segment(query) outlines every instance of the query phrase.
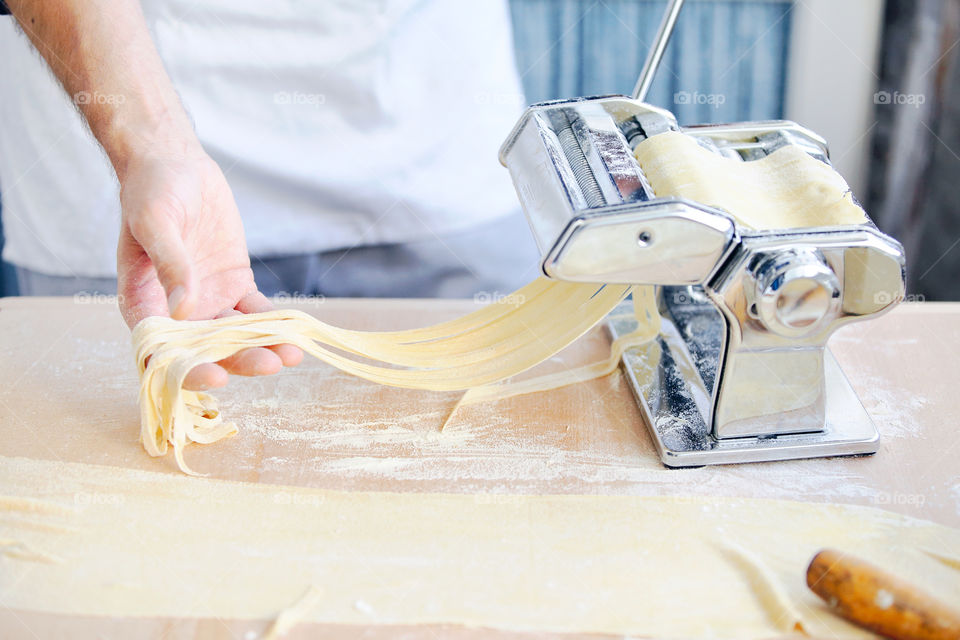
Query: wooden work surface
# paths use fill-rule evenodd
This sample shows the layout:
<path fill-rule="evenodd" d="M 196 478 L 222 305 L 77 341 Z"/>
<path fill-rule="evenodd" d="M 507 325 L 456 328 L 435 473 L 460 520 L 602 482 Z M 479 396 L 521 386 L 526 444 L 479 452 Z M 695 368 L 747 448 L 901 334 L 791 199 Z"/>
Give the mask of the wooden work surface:
<path fill-rule="evenodd" d="M 188 448 L 187 461 L 195 469 L 217 478 L 352 491 L 694 495 L 772 498 L 871 505 L 955 527 L 960 526 L 958 359 L 960 355 L 960 304 L 906 304 L 877 320 L 846 327 L 829 344 L 881 433 L 882 447 L 876 456 L 809 460 L 671 470 L 660 466 L 628 386 L 619 374 L 571 387 L 460 410 L 442 434 L 438 430 L 459 395 L 385 388 L 343 374 L 313 360 L 269 378 L 231 380 L 230 386 L 216 392 L 226 419 L 237 422 L 240 434 L 222 443 Z M 0 299 L 0 455 L 118 466 L 179 475 L 172 458 L 149 458 L 138 442 L 137 380 L 127 331 L 113 303 L 63 298 Z M 241 637 L 267 623 L 208 620 L 103 620 L 0 610 L 0 636 L 45 637 L 62 631 L 170 637 Z M 360 329 L 408 328 L 441 321 L 476 308 L 468 301 L 380 300 L 329 300 L 299 307 L 328 322 Z M 602 331 L 597 329 L 537 371 L 603 358 L 608 343 Z M 373 627 L 363 637 L 391 637 L 401 630 L 418 636 L 440 630 L 458 637 L 533 637 L 537 635 L 434 627 L 430 629 Z M 357 628 L 308 624 L 291 637 L 319 630 L 335 637 L 355 637 Z"/>

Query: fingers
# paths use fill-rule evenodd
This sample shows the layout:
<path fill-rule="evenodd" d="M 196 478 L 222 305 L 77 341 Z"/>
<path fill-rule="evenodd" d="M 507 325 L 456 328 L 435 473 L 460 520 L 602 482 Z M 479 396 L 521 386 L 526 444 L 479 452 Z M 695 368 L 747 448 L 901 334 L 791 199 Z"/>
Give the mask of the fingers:
<path fill-rule="evenodd" d="M 131 222 L 131 231 L 150 259 L 166 295 L 167 306 L 170 316 L 175 319 L 187 319 L 195 308 L 198 291 L 193 279 L 191 256 L 184 242 L 181 231 L 171 216 L 151 212 L 134 218 Z"/>
<path fill-rule="evenodd" d="M 245 376 L 258 376 L 275 374 L 285 366 L 296 366 L 303 360 L 303 351 L 294 345 L 282 344 L 268 347 L 258 347 L 246 349 L 216 363 L 207 363 L 199 365 L 190 371 L 184 381 L 184 388 L 197 391 L 226 386 L 230 374 Z M 248 313 L 256 313 L 271 310 L 273 307 L 269 300 L 259 292 L 254 292 L 241 299 L 235 309 L 227 310 L 217 315 L 218 318 Z"/>
<path fill-rule="evenodd" d="M 249 348 L 216 363 L 206 363 L 196 366 L 189 372 L 184 381 L 183 387 L 189 390 L 198 391 L 226 386 L 230 374 L 252 377 L 252 376 L 271 375 L 280 371 L 283 366 L 281 357 L 268 348 Z"/>
<path fill-rule="evenodd" d="M 272 310 L 273 306 L 269 299 L 257 290 L 241 299 L 236 306 L 236 310 L 242 313 L 258 313 Z M 303 351 L 294 345 L 284 344 L 269 347 L 273 352 L 277 354 L 284 366 L 290 367 L 298 365 L 303 359 Z"/>
<path fill-rule="evenodd" d="M 271 375 L 279 372 L 283 365 L 281 358 L 267 347 L 254 347 L 239 352 L 222 360 L 217 363 L 229 373 L 244 376 L 250 376 Z M 217 318 L 240 315 L 240 311 L 231 309 L 218 314 Z"/>
<path fill-rule="evenodd" d="M 283 344 L 269 347 L 269 349 L 279 357 L 284 367 L 291 367 L 299 365 L 302 361 L 304 356 L 303 351 L 299 348 L 293 345 L 287 344 Z"/>
<path fill-rule="evenodd" d="M 227 371 L 222 367 L 214 363 L 204 363 L 193 368 L 187 375 L 182 386 L 189 390 L 198 391 L 225 386 L 229 378 Z"/>
<path fill-rule="evenodd" d="M 155 271 L 149 258 L 139 243 L 133 237 L 127 225 L 123 225 L 120 232 L 117 254 L 117 262 L 119 306 L 124 319 L 131 330 L 144 318 L 152 316 L 168 316 L 167 300 L 162 287 L 155 277 Z"/>
<path fill-rule="evenodd" d="M 158 277 L 167 295 L 167 306 L 172 319 L 188 319 L 196 303 L 196 288 L 191 281 L 191 259 L 180 235 L 172 232 L 158 236 L 153 246 L 153 253 L 147 248 L 156 269 Z"/>
<path fill-rule="evenodd" d="M 235 307 L 236 311 L 247 314 L 263 312 L 273 310 L 273 306 L 269 299 L 258 291 L 253 291 L 239 300 Z"/>
<path fill-rule="evenodd" d="M 281 371 L 283 364 L 280 357 L 270 349 L 258 347 L 243 350 L 225 359 L 218 362 L 228 373 L 244 376 L 254 376 L 271 375 Z"/>

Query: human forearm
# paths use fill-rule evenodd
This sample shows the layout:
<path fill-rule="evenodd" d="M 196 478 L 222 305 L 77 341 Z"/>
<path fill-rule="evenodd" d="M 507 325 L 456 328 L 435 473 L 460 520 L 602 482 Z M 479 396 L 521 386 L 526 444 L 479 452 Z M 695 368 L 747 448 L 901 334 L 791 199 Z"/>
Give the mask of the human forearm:
<path fill-rule="evenodd" d="M 177 319 L 205 319 L 236 313 L 253 313 L 273 308 L 268 299 L 258 292 L 250 267 L 241 219 L 225 176 L 201 147 L 151 39 L 137 0 L 7 0 L 8 7 L 81 111 L 96 138 L 105 149 L 120 181 L 121 224 L 117 255 L 119 308 L 131 328 L 147 316 L 168 315 Z M 201 364 L 189 374 L 184 384 L 193 389 L 226 384 L 227 372 L 261 376 L 298 363 L 303 353 L 288 344 L 249 350 L 218 363 Z"/>
<path fill-rule="evenodd" d="M 147 150 L 185 153 L 199 147 L 188 118 L 167 75 L 148 31 L 139 3 L 134 0 L 7 0 L 7 4 L 22 28 L 81 111 L 94 135 L 104 148 L 122 184 L 131 159 Z"/>

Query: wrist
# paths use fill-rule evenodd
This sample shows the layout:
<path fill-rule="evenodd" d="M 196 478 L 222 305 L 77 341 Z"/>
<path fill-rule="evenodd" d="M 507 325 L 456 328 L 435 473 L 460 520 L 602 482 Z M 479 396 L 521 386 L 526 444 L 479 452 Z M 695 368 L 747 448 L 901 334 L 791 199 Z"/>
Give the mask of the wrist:
<path fill-rule="evenodd" d="M 166 156 L 179 158 L 206 155 L 187 117 L 178 104 L 176 110 L 162 109 L 147 113 L 117 113 L 110 124 L 99 138 L 112 164 L 121 185 L 125 182 L 129 168 L 148 157 L 161 157 Z"/>

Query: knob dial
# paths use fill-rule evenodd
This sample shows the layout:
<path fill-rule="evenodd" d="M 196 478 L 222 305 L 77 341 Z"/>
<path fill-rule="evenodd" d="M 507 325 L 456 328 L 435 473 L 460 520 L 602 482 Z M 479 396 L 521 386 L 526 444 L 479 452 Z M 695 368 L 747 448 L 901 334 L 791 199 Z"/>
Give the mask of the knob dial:
<path fill-rule="evenodd" d="M 827 320 L 836 316 L 841 292 L 841 286 L 838 278 L 819 251 L 812 249 L 792 249 L 761 257 L 753 271 L 756 285 L 754 306 L 756 318 L 772 332 L 785 337 L 799 337 L 811 334 L 821 329 Z"/>

